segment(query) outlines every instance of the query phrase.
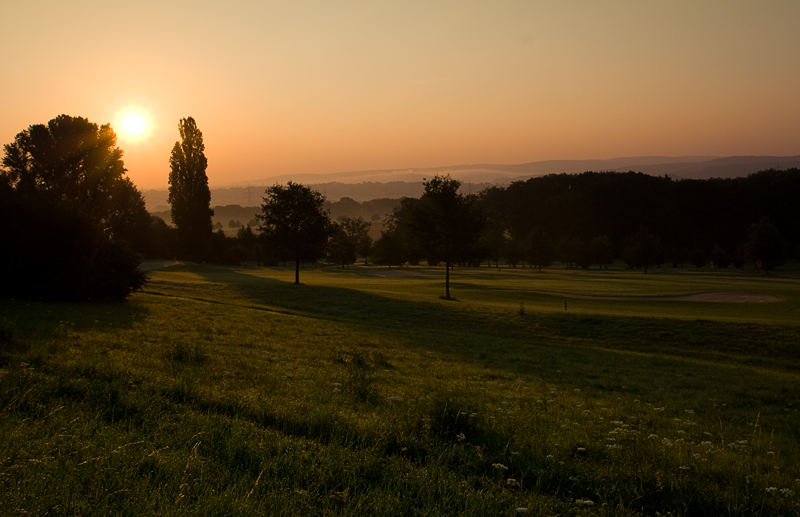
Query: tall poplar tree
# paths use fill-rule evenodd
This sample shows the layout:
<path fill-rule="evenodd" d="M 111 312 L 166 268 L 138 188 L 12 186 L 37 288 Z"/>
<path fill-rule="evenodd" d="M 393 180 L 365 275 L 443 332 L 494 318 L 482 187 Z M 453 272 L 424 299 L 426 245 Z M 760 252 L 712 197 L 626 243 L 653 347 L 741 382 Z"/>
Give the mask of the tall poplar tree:
<path fill-rule="evenodd" d="M 176 227 L 186 256 L 192 259 L 202 259 L 207 250 L 212 232 L 212 217 L 214 212 L 210 207 L 210 191 L 206 174 L 207 160 L 204 154 L 203 136 L 192 116 L 181 120 L 178 125 L 181 141 L 175 143 L 170 156 L 169 195 L 172 220 Z"/>

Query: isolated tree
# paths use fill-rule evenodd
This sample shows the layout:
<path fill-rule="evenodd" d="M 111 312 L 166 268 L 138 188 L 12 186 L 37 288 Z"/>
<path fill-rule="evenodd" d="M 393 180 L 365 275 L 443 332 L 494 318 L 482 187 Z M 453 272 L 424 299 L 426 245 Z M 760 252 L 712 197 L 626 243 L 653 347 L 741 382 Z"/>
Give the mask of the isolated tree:
<path fill-rule="evenodd" d="M 276 185 L 266 189 L 261 208 L 263 212 L 257 216 L 261 223 L 261 234 L 267 246 L 276 249 L 282 258 L 292 257 L 295 262 L 295 283 L 299 284 L 299 271 L 300 263 L 306 261 L 313 262 L 323 257 L 332 228 L 328 212 L 323 209 L 324 199 L 323 195 L 307 187 L 290 181 L 286 186 Z"/>
<path fill-rule="evenodd" d="M 174 144 L 170 158 L 169 192 L 172 220 L 178 231 L 179 237 L 188 257 L 195 259 L 203 258 L 210 242 L 212 231 L 212 217 L 214 212 L 210 207 L 211 196 L 206 173 L 207 165 L 202 134 L 193 118 L 189 117 L 180 120 L 178 127 L 181 139 Z"/>
<path fill-rule="evenodd" d="M 98 126 L 84 118 L 61 115 L 45 124 L 33 125 L 18 134 L 13 142 L 6 145 L 0 173 L 0 218 L 3 222 L 0 238 L 6 252 L 0 255 L 0 269 L 13 272 L 0 283 L 0 294 L 28 297 L 68 299 L 121 300 L 145 284 L 146 276 L 138 267 L 141 259 L 125 239 L 142 244 L 142 232 L 148 232 L 150 222 L 141 194 L 125 175 L 122 150 L 116 147 L 116 136 L 109 125 Z"/>
<path fill-rule="evenodd" d="M 762 217 L 759 222 L 750 226 L 748 230 L 748 239 L 744 246 L 748 257 L 769 274 L 770 270 L 784 263 L 787 257 L 789 247 L 787 242 L 781 235 L 776 227 L 770 221 L 768 217 Z"/>
<path fill-rule="evenodd" d="M 477 246 L 477 242 L 483 229 L 484 220 L 474 205 L 474 199 L 457 192 L 462 183 L 447 176 L 437 176 L 432 179 L 424 182 L 424 192 L 413 214 L 413 229 L 430 256 L 444 259 L 446 271 L 445 284 L 446 289 L 445 298 L 450 300 L 450 270 L 454 260 L 464 259 Z"/>

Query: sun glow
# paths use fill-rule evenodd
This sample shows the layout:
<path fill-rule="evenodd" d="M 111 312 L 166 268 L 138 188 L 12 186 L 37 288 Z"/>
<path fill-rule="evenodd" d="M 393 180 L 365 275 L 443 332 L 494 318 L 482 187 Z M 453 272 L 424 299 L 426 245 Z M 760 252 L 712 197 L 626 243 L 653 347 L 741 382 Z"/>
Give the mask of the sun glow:
<path fill-rule="evenodd" d="M 115 127 L 117 128 L 119 137 L 130 143 L 146 140 L 152 129 L 151 117 L 149 117 L 146 111 L 136 107 L 128 107 L 117 112 Z"/>
<path fill-rule="evenodd" d="M 137 136 L 141 134 L 145 129 L 145 122 L 143 117 L 138 114 L 133 113 L 126 116 L 123 121 L 123 127 L 126 132 L 130 135 Z"/>

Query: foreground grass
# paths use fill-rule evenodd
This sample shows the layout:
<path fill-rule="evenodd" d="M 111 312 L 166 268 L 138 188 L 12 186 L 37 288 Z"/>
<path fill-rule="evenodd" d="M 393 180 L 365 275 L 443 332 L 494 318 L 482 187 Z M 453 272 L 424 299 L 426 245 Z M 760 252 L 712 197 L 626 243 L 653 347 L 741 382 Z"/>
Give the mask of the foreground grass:
<path fill-rule="evenodd" d="M 0 513 L 43 515 L 240 514 L 515 515 L 520 507 L 535 515 L 611 514 L 616 515 L 796 515 L 800 472 L 798 411 L 800 404 L 800 330 L 793 311 L 800 303 L 800 282 L 751 275 L 685 274 L 644 275 L 622 272 L 463 271 L 455 277 L 457 302 L 439 301 L 441 274 L 435 270 L 308 271 L 301 286 L 292 286 L 290 270 L 185 266 L 154 273 L 148 289 L 123 305 L 76 305 L 13 301 L 0 301 Z M 764 292 L 783 300 L 772 304 L 706 304 L 685 302 L 573 300 L 565 313 L 562 299 L 538 293 L 544 291 L 596 294 L 681 294 L 723 290 Z"/>

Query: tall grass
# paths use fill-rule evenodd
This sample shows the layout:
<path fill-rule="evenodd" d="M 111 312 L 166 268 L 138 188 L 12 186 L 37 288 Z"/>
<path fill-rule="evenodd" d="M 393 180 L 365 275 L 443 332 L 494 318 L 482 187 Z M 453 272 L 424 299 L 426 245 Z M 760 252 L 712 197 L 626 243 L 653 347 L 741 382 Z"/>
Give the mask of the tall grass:
<path fill-rule="evenodd" d="M 693 308 L 684 302 L 658 314 L 643 306 L 632 316 L 629 302 L 609 302 L 601 311 L 549 312 L 525 298 L 525 314 L 518 310 L 528 282 L 536 282 L 536 271 L 517 273 L 505 283 L 462 273 L 458 304 L 439 302 L 430 278 L 376 278 L 364 273 L 310 273 L 303 287 L 284 283 L 281 270 L 192 267 L 156 273 L 150 287 L 127 304 L 109 306 L 0 301 L 0 505 L 0 513 L 24 515 L 258 515 L 517 515 L 519 507 L 534 515 L 789 515 L 798 513 L 799 457 L 797 327 L 778 322 L 756 323 L 742 309 L 742 322 L 730 322 L 729 315 L 698 321 L 682 316 Z M 779 286 L 788 305 L 798 298 L 797 284 Z M 583 272 L 576 272 L 573 288 L 594 285 Z M 745 278 L 764 291 L 772 289 L 769 279 Z M 620 287 L 630 282 L 630 275 L 620 272 Z M 605 273 L 596 284 L 614 283 Z M 569 271 L 559 281 L 569 284 Z"/>

